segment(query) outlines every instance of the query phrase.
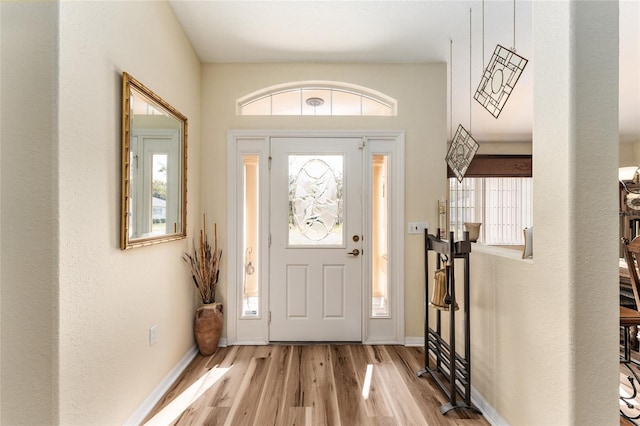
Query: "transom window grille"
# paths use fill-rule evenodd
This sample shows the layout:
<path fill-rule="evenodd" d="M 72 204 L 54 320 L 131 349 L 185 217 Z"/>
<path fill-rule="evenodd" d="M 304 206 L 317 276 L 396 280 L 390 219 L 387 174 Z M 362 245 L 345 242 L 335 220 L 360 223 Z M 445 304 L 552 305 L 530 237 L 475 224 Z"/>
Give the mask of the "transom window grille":
<path fill-rule="evenodd" d="M 450 230 L 454 232 L 455 241 L 463 238 L 464 222 L 482 222 L 479 242 L 488 245 L 524 245 L 523 228 L 532 226 L 532 209 L 533 183 L 532 178 L 465 178 L 461 183 L 454 178 L 449 178 L 450 196 Z"/>
<path fill-rule="evenodd" d="M 273 86 L 245 96 L 237 101 L 237 115 L 306 115 L 341 116 L 397 116 L 397 101 L 390 97 L 379 92 L 360 86 L 337 82 L 298 82 L 285 85 Z"/>

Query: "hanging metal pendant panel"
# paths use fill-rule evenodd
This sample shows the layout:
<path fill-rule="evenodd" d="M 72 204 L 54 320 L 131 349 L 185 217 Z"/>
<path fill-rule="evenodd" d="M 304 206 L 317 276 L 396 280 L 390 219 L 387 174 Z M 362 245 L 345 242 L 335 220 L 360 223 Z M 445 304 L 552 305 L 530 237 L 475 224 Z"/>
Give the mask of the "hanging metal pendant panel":
<path fill-rule="evenodd" d="M 447 154 L 445 160 L 451 169 L 455 174 L 460 183 L 463 179 L 465 174 L 479 147 L 479 145 L 461 124 L 459 125 Z"/>
<path fill-rule="evenodd" d="M 514 52 L 498 44 L 487 67 L 484 71 L 481 80 L 474 97 L 474 98 L 497 119 L 503 108 L 514 88 L 528 61 Z"/>

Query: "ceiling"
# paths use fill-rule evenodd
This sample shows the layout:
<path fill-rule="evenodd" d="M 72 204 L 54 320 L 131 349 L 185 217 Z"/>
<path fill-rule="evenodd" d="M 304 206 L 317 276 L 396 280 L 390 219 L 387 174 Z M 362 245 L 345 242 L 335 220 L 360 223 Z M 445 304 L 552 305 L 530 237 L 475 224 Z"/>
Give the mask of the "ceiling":
<path fill-rule="evenodd" d="M 339 63 L 411 63 L 450 62 L 450 40 L 452 44 L 452 127 L 462 124 L 479 141 L 530 141 L 532 130 L 532 89 L 534 60 L 532 45 L 532 1 L 519 0 L 515 5 L 515 45 L 517 53 L 530 60 L 498 120 L 489 114 L 476 101 L 470 102 L 470 93 L 476 89 L 484 66 L 498 43 L 510 49 L 514 44 L 514 2 L 506 0 L 484 0 L 484 18 L 482 0 L 380 1 L 297 1 L 264 1 L 170 0 L 172 8 L 203 63 L 222 62 L 316 62 Z M 620 91 L 620 139 L 624 142 L 640 142 L 640 0 L 620 0 L 620 86 L 625 89 Z"/>

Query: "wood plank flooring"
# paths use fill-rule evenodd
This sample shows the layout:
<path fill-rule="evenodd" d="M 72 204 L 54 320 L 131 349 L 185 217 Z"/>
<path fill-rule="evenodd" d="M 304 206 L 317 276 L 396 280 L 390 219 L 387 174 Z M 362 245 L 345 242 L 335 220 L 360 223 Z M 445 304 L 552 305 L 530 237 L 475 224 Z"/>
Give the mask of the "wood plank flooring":
<path fill-rule="evenodd" d="M 482 416 L 468 410 L 455 410 L 444 416 L 437 411 L 446 399 L 429 378 L 416 376 L 416 372 L 423 367 L 424 352 L 422 348 L 395 346 L 370 346 L 351 344 L 316 344 L 308 345 L 233 346 L 219 349 L 213 356 L 203 357 L 199 354 L 144 421 L 148 425 L 348 425 L 489 425 Z"/>

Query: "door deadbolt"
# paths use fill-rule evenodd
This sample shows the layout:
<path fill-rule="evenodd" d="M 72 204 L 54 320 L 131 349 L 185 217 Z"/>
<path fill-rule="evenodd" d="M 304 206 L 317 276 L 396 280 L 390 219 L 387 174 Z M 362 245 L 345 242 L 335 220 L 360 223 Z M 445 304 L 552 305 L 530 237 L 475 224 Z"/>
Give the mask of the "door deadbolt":
<path fill-rule="evenodd" d="M 360 252 L 358 249 L 354 249 L 353 251 L 346 253 L 349 255 L 357 256 L 361 253 Z"/>
<path fill-rule="evenodd" d="M 354 235 L 352 238 L 354 242 L 358 242 L 360 239 L 361 238 L 357 235 Z"/>

